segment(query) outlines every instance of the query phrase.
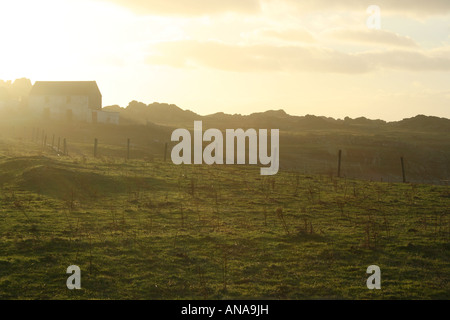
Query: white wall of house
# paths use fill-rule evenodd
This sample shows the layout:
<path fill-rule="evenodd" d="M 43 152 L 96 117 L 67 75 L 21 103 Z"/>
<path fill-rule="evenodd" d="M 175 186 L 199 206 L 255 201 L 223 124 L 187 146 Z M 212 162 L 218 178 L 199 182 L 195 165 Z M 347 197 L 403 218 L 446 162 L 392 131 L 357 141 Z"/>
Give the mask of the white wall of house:
<path fill-rule="evenodd" d="M 14 110 L 18 108 L 20 106 L 20 102 L 16 100 L 10 100 L 6 101 L 0 101 L 0 108 L 3 109 L 10 108 Z"/>
<path fill-rule="evenodd" d="M 119 113 L 117 112 L 102 111 L 98 110 L 93 110 L 92 113 L 97 113 L 97 122 L 100 123 L 119 124 Z"/>
<path fill-rule="evenodd" d="M 34 114 L 40 116 L 46 116 L 52 119 L 67 119 L 70 113 L 72 113 L 72 120 L 88 121 L 89 112 L 88 111 L 88 96 L 29 96 L 29 111 Z"/>
<path fill-rule="evenodd" d="M 89 100 L 88 96 L 53 96 L 30 96 L 28 104 L 30 112 L 37 116 L 57 120 L 65 120 L 71 118 L 76 121 L 104 123 L 119 124 L 119 113 L 91 109 L 88 104 Z"/>

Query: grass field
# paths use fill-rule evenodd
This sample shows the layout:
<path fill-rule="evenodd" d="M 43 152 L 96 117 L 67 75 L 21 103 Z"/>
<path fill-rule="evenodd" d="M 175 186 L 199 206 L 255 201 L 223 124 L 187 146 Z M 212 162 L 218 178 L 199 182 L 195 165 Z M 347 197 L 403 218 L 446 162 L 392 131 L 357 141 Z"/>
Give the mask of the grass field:
<path fill-rule="evenodd" d="M 313 299 L 450 299 L 450 188 L 445 186 L 372 182 L 283 171 L 272 177 L 260 176 L 258 166 L 176 166 L 158 159 L 128 161 L 111 157 L 90 158 L 58 155 L 35 144 L 2 140 L 0 146 L 0 299 Z M 66 286 L 66 268 L 77 264 L 81 269 L 81 290 L 68 290 Z M 382 290 L 368 290 L 366 268 L 374 264 L 381 267 Z"/>

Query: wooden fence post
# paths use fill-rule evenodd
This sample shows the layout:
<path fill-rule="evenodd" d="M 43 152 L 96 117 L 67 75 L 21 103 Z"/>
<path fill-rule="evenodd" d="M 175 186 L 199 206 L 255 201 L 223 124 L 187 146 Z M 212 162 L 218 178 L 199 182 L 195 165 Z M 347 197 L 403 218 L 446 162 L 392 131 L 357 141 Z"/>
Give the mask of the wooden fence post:
<path fill-rule="evenodd" d="M 166 141 L 165 145 L 164 156 L 164 162 L 166 162 L 167 156 L 168 143 Z"/>
<path fill-rule="evenodd" d="M 131 159 L 130 158 L 130 138 L 128 138 L 127 141 L 127 160 Z"/>
<path fill-rule="evenodd" d="M 403 183 L 406 183 L 406 177 L 405 173 L 404 160 L 403 155 L 401 158 L 402 174 L 403 179 Z"/>
<path fill-rule="evenodd" d="M 338 159 L 338 178 L 342 177 L 341 176 L 341 164 L 342 150 L 339 150 Z"/>
<path fill-rule="evenodd" d="M 94 158 L 98 157 L 97 156 L 97 154 L 98 140 L 96 137 L 94 140 Z"/>

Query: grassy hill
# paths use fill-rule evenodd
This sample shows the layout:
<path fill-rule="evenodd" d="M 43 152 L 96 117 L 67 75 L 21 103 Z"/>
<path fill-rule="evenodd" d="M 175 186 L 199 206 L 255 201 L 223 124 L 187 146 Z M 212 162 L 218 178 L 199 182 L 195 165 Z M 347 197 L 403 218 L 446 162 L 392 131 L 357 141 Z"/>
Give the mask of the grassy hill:
<path fill-rule="evenodd" d="M 204 129 L 217 128 L 224 130 L 230 128 L 259 128 L 264 129 L 275 128 L 280 129 L 280 166 L 286 170 L 294 170 L 308 174 L 331 174 L 336 172 L 337 154 L 340 149 L 343 153 L 343 173 L 346 177 L 382 181 L 402 181 L 400 158 L 404 156 L 408 182 L 427 183 L 441 184 L 443 180 L 450 180 L 450 119 L 419 115 L 415 117 L 394 122 L 367 119 L 363 117 L 352 119 L 347 117 L 343 120 L 311 115 L 301 116 L 291 116 L 282 110 L 261 112 L 248 115 L 217 113 L 211 115 L 201 116 L 188 110 L 184 110 L 174 105 L 155 103 L 147 105 L 133 100 L 125 109 L 115 106 L 105 108 L 120 113 L 124 122 L 164 128 L 192 128 L 195 120 L 202 120 Z M 163 139 L 170 142 L 170 132 Z M 163 142 L 158 152 L 164 148 Z"/>
<path fill-rule="evenodd" d="M 193 113 L 171 106 L 166 113 L 172 124 L 167 124 L 155 113 L 152 119 L 144 124 L 139 124 L 124 115 L 121 119 L 121 125 L 94 125 L 83 123 L 71 123 L 31 119 L 22 112 L 0 113 L 0 137 L 17 139 L 19 141 L 32 141 L 43 143 L 46 135 L 48 144 L 57 145 L 60 138 L 61 149 L 65 137 L 69 154 L 78 157 L 90 157 L 93 153 L 94 138 L 98 139 L 99 155 L 120 158 L 126 157 L 127 142 L 130 138 L 133 159 L 141 159 L 163 158 L 166 143 L 168 143 L 168 153 L 175 143 L 171 143 L 171 133 L 177 128 L 187 128 L 191 130 L 195 120 L 203 120 L 203 129 L 216 128 L 223 130 L 230 128 L 280 129 L 280 169 L 307 174 L 331 175 L 337 172 L 338 151 L 342 149 L 342 176 L 353 179 L 363 179 L 375 181 L 402 182 L 402 174 L 400 156 L 404 158 L 407 181 L 414 183 L 428 183 L 445 185 L 450 179 L 450 120 L 432 117 L 419 116 L 397 122 L 386 123 L 380 120 L 369 120 L 364 118 L 339 120 L 313 116 L 298 117 L 290 116 L 279 110 L 245 116 L 220 114 L 183 120 L 175 115 L 180 114 L 190 118 Z M 143 113 L 139 118 L 145 121 L 149 106 L 139 104 L 139 108 Z M 154 110 L 164 110 L 163 104 Z"/>
<path fill-rule="evenodd" d="M 133 148 L 135 159 L 125 161 L 123 147 L 112 141 L 119 136 L 124 144 L 120 129 L 105 127 L 103 134 L 112 144 L 102 144 L 101 157 L 92 158 L 92 140 L 71 142 L 69 157 L 27 139 L 0 138 L 0 299 L 243 299 L 250 298 L 273 299 L 313 299 L 322 298 L 353 299 L 450 299 L 450 190 L 448 186 L 366 181 L 321 174 L 307 174 L 283 168 L 277 176 L 263 177 L 256 166 L 178 166 L 162 161 L 161 154 L 147 155 L 148 150 L 161 150 L 161 141 L 155 141 L 146 149 Z M 82 270 L 81 280 L 82 290 L 66 289 L 66 267 L 77 264 Z M 374 264 L 381 267 L 382 290 L 366 289 L 367 267 Z M 138 130 L 154 130 L 155 135 L 166 130 L 152 125 Z M 70 137 L 70 127 L 64 134 Z"/>

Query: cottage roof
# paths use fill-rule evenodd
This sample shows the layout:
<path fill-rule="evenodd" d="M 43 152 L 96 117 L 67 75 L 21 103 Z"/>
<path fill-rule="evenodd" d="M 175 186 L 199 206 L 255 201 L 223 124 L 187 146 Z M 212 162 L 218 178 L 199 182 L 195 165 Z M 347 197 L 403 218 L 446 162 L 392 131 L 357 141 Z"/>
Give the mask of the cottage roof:
<path fill-rule="evenodd" d="M 76 95 L 89 95 L 96 94 L 101 95 L 100 91 L 97 85 L 96 81 L 36 81 L 31 90 L 30 95 L 63 95 L 67 96 Z"/>

